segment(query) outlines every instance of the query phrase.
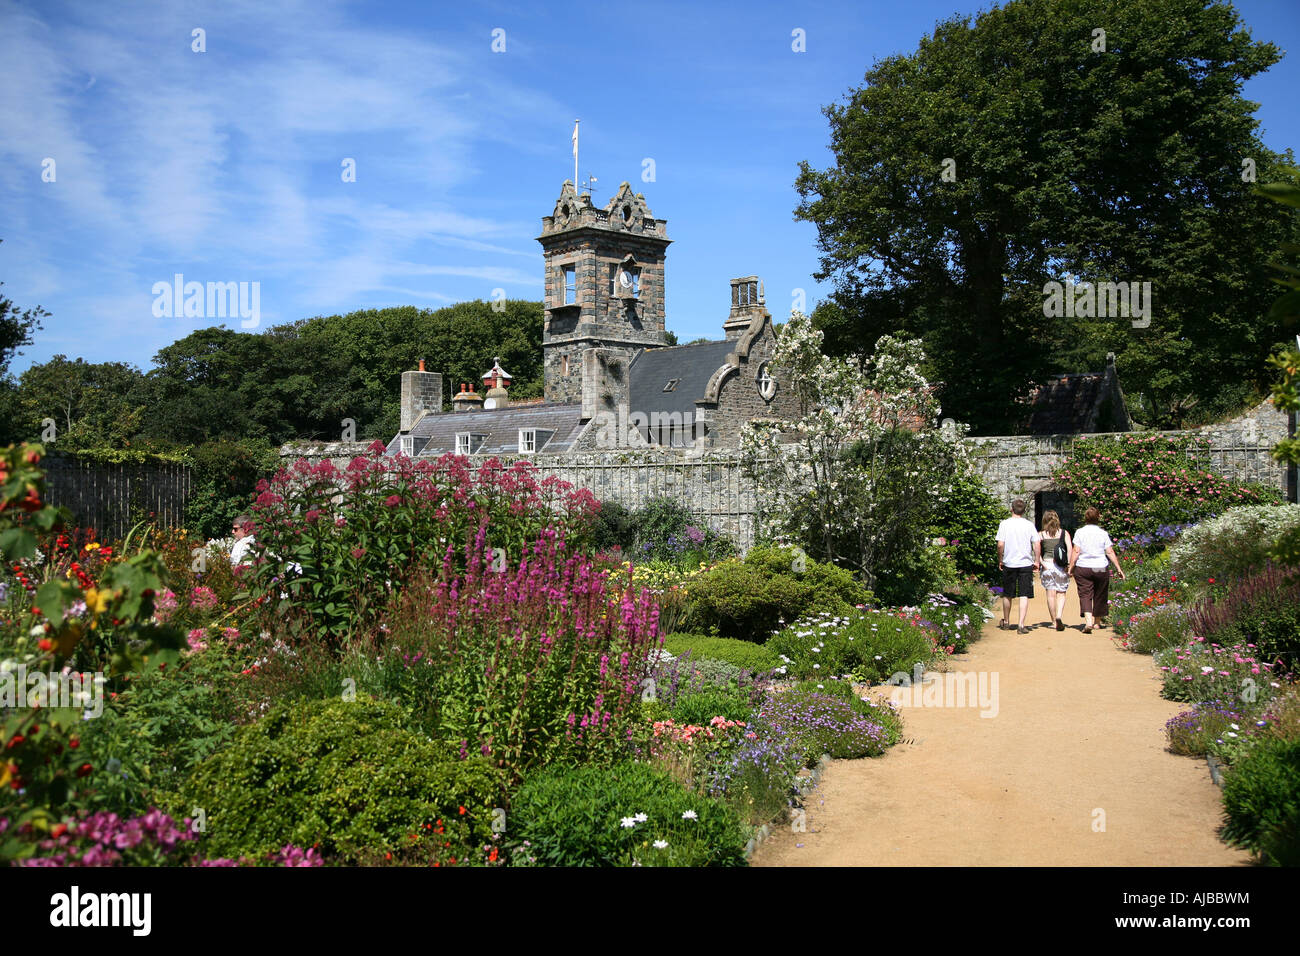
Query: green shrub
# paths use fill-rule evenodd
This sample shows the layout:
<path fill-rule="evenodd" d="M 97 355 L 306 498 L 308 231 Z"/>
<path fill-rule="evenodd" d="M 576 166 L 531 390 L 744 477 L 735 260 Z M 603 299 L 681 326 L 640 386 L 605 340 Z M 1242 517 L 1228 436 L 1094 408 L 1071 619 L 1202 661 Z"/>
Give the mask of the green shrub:
<path fill-rule="evenodd" d="M 653 498 L 629 516 L 634 538 L 632 552 L 635 559 L 665 560 L 688 566 L 698 566 L 699 562 L 723 557 L 735 553 L 735 546 L 727 537 L 703 525 L 700 520 L 676 500 L 668 497 Z"/>
<path fill-rule="evenodd" d="M 749 696 L 741 691 L 716 687 L 681 695 L 671 710 L 672 719 L 679 724 L 707 725 L 714 716 L 722 716 L 732 720 L 748 722 L 752 716 L 754 708 Z"/>
<path fill-rule="evenodd" d="M 728 561 L 700 576 L 689 588 L 688 625 L 697 630 L 716 631 L 723 636 L 762 643 L 776 630 L 782 620 L 791 622 L 804 615 L 817 612 L 848 613 L 856 605 L 871 603 L 873 596 L 847 571 L 827 563 L 817 562 L 793 547 L 761 546 L 751 549 L 743 561 Z"/>
<path fill-rule="evenodd" d="M 969 474 L 957 478 L 940 508 L 934 534 L 948 540 L 958 572 L 962 576 L 972 575 L 989 584 L 998 584 L 996 561 L 996 532 L 999 522 L 1009 515 L 1007 507 L 989 491 L 988 487 L 979 475 Z"/>
<path fill-rule="evenodd" d="M 628 866 L 633 864 L 683 866 L 743 866 L 748 833 L 736 811 L 708 797 L 688 792 L 668 775 L 644 764 L 629 762 L 609 767 L 549 767 L 530 773 L 512 801 L 507 832 L 514 843 L 530 842 L 530 853 L 541 866 Z M 666 847 L 656 848 L 655 841 L 666 841 Z"/>
<path fill-rule="evenodd" d="M 724 661 L 748 669 L 758 671 L 770 670 L 780 665 L 780 658 L 767 647 L 747 641 L 701 635 L 679 633 L 669 635 L 664 641 L 664 649 L 677 657 L 689 651 L 695 661 L 705 658 Z"/>
<path fill-rule="evenodd" d="M 191 492 L 186 500 L 185 523 L 190 532 L 208 539 L 228 536 L 234 518 L 250 510 L 257 481 L 273 474 L 280 465 L 279 451 L 267 443 L 254 440 L 228 441 L 207 441 L 192 450 Z"/>
<path fill-rule="evenodd" d="M 1183 533 L 1179 542 L 1170 549 L 1170 562 L 1173 571 L 1182 579 L 1200 584 L 1212 578 L 1222 581 L 1244 577 L 1254 571 L 1263 569 L 1270 559 L 1270 552 L 1284 533 L 1300 526 L 1300 505 L 1289 505 L 1232 507 L 1217 517 L 1204 521 Z"/>
<path fill-rule="evenodd" d="M 1300 741 L 1262 742 L 1230 768 L 1225 778 L 1223 795 L 1227 821 L 1223 829 L 1223 838 L 1233 845 L 1258 852 L 1267 845 L 1271 852 L 1281 854 L 1286 846 L 1286 828 L 1294 842 L 1296 817 L 1300 810 Z M 1294 855 L 1295 847 L 1292 841 L 1289 852 Z"/>
<path fill-rule="evenodd" d="M 190 816 L 195 807 L 206 813 L 206 830 L 200 841 L 207 857 L 260 857 L 291 843 L 301 846 L 319 845 L 321 853 L 348 861 L 399 844 L 415 832 L 440 820 L 446 828 L 447 858 L 476 859 L 492 836 L 493 809 L 501 805 L 503 774 L 481 758 L 459 760 L 447 745 L 434 743 L 404 728 L 404 711 L 395 705 L 361 698 L 351 703 L 338 698 L 277 707 L 255 724 L 240 729 L 232 743 L 199 766 L 170 802 L 176 815 Z"/>
<path fill-rule="evenodd" d="M 208 648 L 164 669 L 146 669 L 132 679 L 125 690 L 110 702 L 99 719 L 85 722 L 79 739 L 84 758 L 94 769 L 86 779 L 90 807 L 126 815 L 144 812 L 157 803 L 156 794 L 177 789 L 194 767 L 229 743 L 238 731 L 237 721 L 247 720 L 246 696 L 243 692 L 247 679 L 239 673 L 244 666 L 224 641 L 214 640 Z"/>
<path fill-rule="evenodd" d="M 785 674 L 801 679 L 816 678 L 821 680 L 849 675 L 855 680 L 882 683 L 897 672 L 911 673 L 917 664 L 925 665 L 936 655 L 935 645 L 926 630 L 890 612 L 866 610 L 844 616 L 822 615 L 798 621 L 773 637 L 767 646 L 783 657 Z"/>
<path fill-rule="evenodd" d="M 635 542 L 636 522 L 633 514 L 626 506 L 616 501 L 608 500 L 602 502 L 593 520 L 592 535 L 592 546 L 599 551 L 611 551 L 617 548 L 625 552 L 631 551 Z"/>
<path fill-rule="evenodd" d="M 945 591 L 959 580 L 953 548 L 928 543 L 909 551 L 878 571 L 873 591 L 882 603 L 889 606 L 905 606 L 920 603 L 929 593 Z"/>

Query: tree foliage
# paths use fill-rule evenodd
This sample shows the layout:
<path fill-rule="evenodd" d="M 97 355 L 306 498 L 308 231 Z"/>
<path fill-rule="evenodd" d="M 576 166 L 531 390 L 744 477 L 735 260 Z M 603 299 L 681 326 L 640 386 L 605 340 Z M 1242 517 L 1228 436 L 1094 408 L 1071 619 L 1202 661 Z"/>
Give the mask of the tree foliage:
<path fill-rule="evenodd" d="M 1012 0 L 979 16 L 946 20 L 911 53 L 878 60 L 845 103 L 826 107 L 836 164 L 822 171 L 801 163 L 797 217 L 818 225 L 822 267 L 818 279 L 834 278 L 838 294 L 816 317 L 836 355 L 888 333 L 922 337 L 944 405 L 984 434 L 1011 431 L 1025 420 L 1017 399 L 1052 372 L 1099 369 L 1107 351 L 1116 351 L 1126 387 L 1150 423 L 1179 425 L 1207 406 L 1236 401 L 1265 386 L 1264 361 L 1276 341 L 1276 328 L 1263 319 L 1269 303 L 1263 253 L 1297 232 L 1296 219 L 1253 195 L 1250 172 L 1263 178 L 1282 161 L 1256 135 L 1255 105 L 1240 96 L 1242 84 L 1279 60 L 1277 46 L 1253 40 L 1230 4 L 1199 0 Z M 1151 325 L 1136 329 L 1129 318 L 1044 318 L 1045 282 L 1152 282 Z"/>

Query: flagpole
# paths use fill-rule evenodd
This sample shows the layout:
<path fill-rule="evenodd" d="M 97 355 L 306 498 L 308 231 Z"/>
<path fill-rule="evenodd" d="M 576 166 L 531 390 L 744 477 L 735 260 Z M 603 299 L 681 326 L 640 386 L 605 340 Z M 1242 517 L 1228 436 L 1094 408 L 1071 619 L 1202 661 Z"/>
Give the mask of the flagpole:
<path fill-rule="evenodd" d="M 579 167 L 578 152 L 578 128 L 579 120 L 575 118 L 575 126 L 573 136 L 573 152 L 575 172 L 573 181 L 574 183 L 575 194 L 577 194 L 579 189 L 579 175 L 578 171 Z"/>

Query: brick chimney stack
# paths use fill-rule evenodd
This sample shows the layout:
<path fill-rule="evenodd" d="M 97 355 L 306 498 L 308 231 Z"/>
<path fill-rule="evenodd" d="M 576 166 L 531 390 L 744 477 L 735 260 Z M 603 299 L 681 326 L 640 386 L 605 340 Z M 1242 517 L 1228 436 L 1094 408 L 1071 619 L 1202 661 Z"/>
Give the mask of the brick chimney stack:
<path fill-rule="evenodd" d="M 762 281 L 756 275 L 731 279 L 731 305 L 729 315 L 723 326 L 726 340 L 739 339 L 748 328 L 755 318 L 767 315 Z"/>
<path fill-rule="evenodd" d="M 483 397 L 476 392 L 474 383 L 460 383 L 460 390 L 452 399 L 453 408 L 455 412 L 461 412 L 481 410 L 483 403 Z"/>

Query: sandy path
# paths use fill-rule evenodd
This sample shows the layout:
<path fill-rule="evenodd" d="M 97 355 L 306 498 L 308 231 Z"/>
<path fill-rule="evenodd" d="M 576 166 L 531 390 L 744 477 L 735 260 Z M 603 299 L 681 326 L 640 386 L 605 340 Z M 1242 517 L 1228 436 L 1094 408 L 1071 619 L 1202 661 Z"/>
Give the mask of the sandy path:
<path fill-rule="evenodd" d="M 1249 854 L 1227 848 L 1215 835 L 1222 816 L 1220 795 L 1203 760 L 1172 755 L 1165 750 L 1163 725 L 1183 707 L 1160 698 L 1150 658 L 1116 650 L 1106 629 L 1083 635 L 1075 595 L 1070 593 L 1063 633 L 1038 624 L 1025 635 L 999 630 L 992 620 L 968 654 L 950 662 L 950 671 L 986 671 L 989 690 L 997 674 L 997 716 L 982 718 L 977 707 L 910 706 L 904 701 L 904 735 L 914 742 L 899 744 L 881 758 L 834 762 L 806 801 L 806 833 L 779 828 L 753 857 L 754 866 L 928 865 L 1221 866 L 1247 863 Z M 1029 622 L 1048 619 L 1041 590 L 1030 606 Z"/>

